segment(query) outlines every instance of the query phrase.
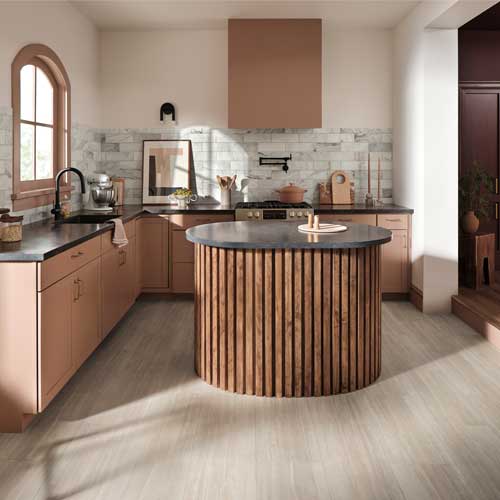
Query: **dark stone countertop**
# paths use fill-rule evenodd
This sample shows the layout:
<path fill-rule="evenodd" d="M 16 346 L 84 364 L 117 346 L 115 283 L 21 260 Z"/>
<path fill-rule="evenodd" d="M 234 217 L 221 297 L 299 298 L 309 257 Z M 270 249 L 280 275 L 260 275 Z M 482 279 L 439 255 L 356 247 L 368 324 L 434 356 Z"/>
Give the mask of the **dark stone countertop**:
<path fill-rule="evenodd" d="M 203 225 L 190 228 L 186 231 L 186 237 L 190 242 L 221 248 L 248 249 L 320 249 L 363 248 L 390 242 L 392 233 L 388 229 L 362 224 L 352 224 L 346 223 L 348 230 L 344 232 L 328 234 L 309 234 L 298 231 L 296 222 L 253 222 L 241 221 L 239 222 L 223 222 Z"/>
<path fill-rule="evenodd" d="M 234 214 L 235 210 L 234 205 L 230 207 L 225 207 L 215 204 L 210 204 L 192 203 L 185 209 L 180 209 L 174 205 L 170 206 L 166 205 L 161 206 L 159 205 L 143 205 L 143 211 L 152 214 L 208 214 L 212 213 L 219 214 Z"/>
<path fill-rule="evenodd" d="M 398 213 L 413 214 L 415 210 L 405 207 L 392 204 L 386 204 L 374 207 L 368 207 L 364 204 L 338 205 L 320 205 L 316 203 L 311 206 L 317 214 L 347 214 L 351 213 L 360 214 L 373 214 L 382 213 L 391 214 Z M 187 209 L 181 210 L 174 206 L 167 206 L 143 205 L 145 211 L 156 214 L 202 213 L 208 213 L 231 214 L 235 212 L 235 206 L 228 207 L 224 207 L 214 204 L 204 204 L 192 203 Z"/>
<path fill-rule="evenodd" d="M 340 205 L 325 205 L 313 204 L 314 212 L 318 214 L 324 213 L 325 214 L 393 214 L 413 214 L 414 210 L 409 208 L 393 204 L 385 204 L 378 206 L 368 207 L 364 204 Z"/>
<path fill-rule="evenodd" d="M 72 224 L 56 223 L 52 218 L 23 226 L 23 241 L 9 243 L 0 241 L 0 262 L 31 262 L 42 261 L 88 240 L 113 228 L 113 224 L 109 223 L 95 224 Z M 106 213 L 115 215 L 126 222 L 143 213 L 142 206 L 125 206 Z M 81 211 L 76 214 L 96 213 Z"/>
<path fill-rule="evenodd" d="M 97 224 L 55 224 L 52 218 L 47 220 L 30 224 L 23 226 L 23 241 L 15 243 L 0 243 L 0 262 L 33 262 L 42 261 L 107 231 L 111 230 L 113 226 L 109 223 Z M 212 213 L 223 214 L 234 214 L 235 207 L 224 207 L 214 204 L 193 203 L 187 209 L 181 210 L 175 206 L 145 205 L 127 205 L 117 208 L 112 212 L 106 212 L 122 218 L 126 222 L 142 214 L 208 214 Z M 378 207 L 368 208 L 363 204 L 331 206 L 317 205 L 312 205 L 316 213 L 337 213 L 341 214 L 352 213 L 360 214 L 367 213 L 405 213 L 412 214 L 414 210 L 395 205 L 385 205 Z M 75 214 L 86 213 L 85 211 L 80 211 Z"/>

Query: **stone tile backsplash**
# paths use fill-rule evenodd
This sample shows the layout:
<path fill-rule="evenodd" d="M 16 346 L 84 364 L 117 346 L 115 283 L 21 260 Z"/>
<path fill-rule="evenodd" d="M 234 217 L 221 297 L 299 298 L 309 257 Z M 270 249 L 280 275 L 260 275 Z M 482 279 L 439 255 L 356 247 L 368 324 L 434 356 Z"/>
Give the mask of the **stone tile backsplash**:
<path fill-rule="evenodd" d="M 129 204 L 141 203 L 143 140 L 174 139 L 190 139 L 192 143 L 194 164 L 192 186 L 200 196 L 218 200 L 220 194 L 216 179 L 217 175 L 237 175 L 236 190 L 233 194 L 233 201 L 276 199 L 275 189 L 292 182 L 307 189 L 305 200 L 315 202 L 319 200 L 318 183 L 327 181 L 335 170 L 345 170 L 354 183 L 356 201 L 363 202 L 367 189 L 368 154 L 370 154 L 372 174 L 372 191 L 376 196 L 377 178 L 377 161 L 381 160 L 381 186 L 383 202 L 392 202 L 392 129 L 386 129 L 216 129 L 205 127 L 140 129 L 98 129 L 73 123 L 72 130 L 72 165 L 80 169 L 85 174 L 98 171 L 126 179 L 125 201 Z M 11 207 L 12 167 L 12 113 L 10 108 L 0 108 L 0 207 Z M 278 166 L 259 166 L 259 156 L 286 156 L 291 153 L 293 158 L 286 173 Z M 26 224 L 50 216 L 50 206 L 24 211 Z M 76 185 L 72 197 L 73 209 L 78 209 L 81 205 L 80 187 Z"/>
<path fill-rule="evenodd" d="M 363 201 L 367 190 L 368 153 L 370 154 L 372 173 L 372 191 L 376 195 L 377 163 L 381 159 L 381 188 L 383 201 L 392 203 L 392 129 L 260 129 L 256 130 L 232 129 L 216 129 L 201 127 L 191 127 L 186 129 L 174 128 L 110 130 L 101 132 L 101 159 L 98 168 L 106 173 L 127 178 L 126 199 L 127 203 L 140 203 L 142 179 L 142 141 L 160 139 L 188 139 L 192 141 L 195 177 L 192 183 L 199 195 L 219 199 L 219 190 L 216 179 L 217 175 L 237 175 L 236 192 L 233 192 L 233 201 L 276 199 L 275 189 L 292 182 L 307 189 L 305 201 L 319 201 L 318 183 L 327 181 L 335 170 L 343 170 L 348 173 L 355 186 L 356 201 Z M 279 167 L 259 166 L 259 156 L 286 156 L 291 153 L 293 158 L 289 163 L 290 170 L 286 173 Z"/>

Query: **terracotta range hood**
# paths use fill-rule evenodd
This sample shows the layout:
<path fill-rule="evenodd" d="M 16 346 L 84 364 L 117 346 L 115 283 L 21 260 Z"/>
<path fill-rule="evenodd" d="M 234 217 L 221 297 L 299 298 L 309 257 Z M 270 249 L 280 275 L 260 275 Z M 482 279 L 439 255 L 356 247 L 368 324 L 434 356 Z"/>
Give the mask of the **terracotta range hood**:
<path fill-rule="evenodd" d="M 322 122 L 322 19 L 229 19 L 228 26 L 228 123 L 230 128 L 321 128 Z"/>

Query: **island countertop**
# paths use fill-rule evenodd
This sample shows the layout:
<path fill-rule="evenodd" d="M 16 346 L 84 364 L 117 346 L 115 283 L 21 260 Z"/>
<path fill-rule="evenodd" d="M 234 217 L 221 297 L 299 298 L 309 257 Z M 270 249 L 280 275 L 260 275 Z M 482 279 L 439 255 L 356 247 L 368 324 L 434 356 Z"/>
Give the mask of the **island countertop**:
<path fill-rule="evenodd" d="M 391 241 L 391 232 L 384 228 L 361 224 L 344 223 L 348 231 L 327 234 L 307 233 L 299 231 L 297 222 L 254 222 L 240 221 L 238 222 L 223 222 L 192 227 L 186 231 L 186 238 L 194 243 L 221 248 L 248 249 L 329 249 L 364 248 L 385 243 Z"/>

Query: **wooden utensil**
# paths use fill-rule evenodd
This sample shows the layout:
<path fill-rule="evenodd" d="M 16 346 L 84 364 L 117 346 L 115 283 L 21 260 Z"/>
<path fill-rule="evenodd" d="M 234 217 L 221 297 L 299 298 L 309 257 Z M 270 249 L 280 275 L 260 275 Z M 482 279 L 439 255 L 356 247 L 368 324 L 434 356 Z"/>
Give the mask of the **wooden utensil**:
<path fill-rule="evenodd" d="M 332 203 L 332 198 L 331 187 L 330 183 L 326 182 L 324 182 L 319 184 L 319 189 L 320 205 L 331 205 Z"/>
<path fill-rule="evenodd" d="M 232 177 L 228 176 L 221 176 L 217 175 L 216 177 L 220 188 L 222 190 L 231 190 L 235 182 L 237 176 L 233 175 Z"/>
<path fill-rule="evenodd" d="M 125 178 L 117 178 L 113 177 L 112 179 L 113 187 L 115 191 L 115 206 L 120 206 L 124 205 L 125 182 Z"/>

